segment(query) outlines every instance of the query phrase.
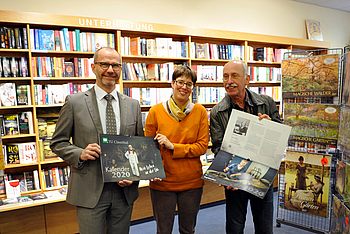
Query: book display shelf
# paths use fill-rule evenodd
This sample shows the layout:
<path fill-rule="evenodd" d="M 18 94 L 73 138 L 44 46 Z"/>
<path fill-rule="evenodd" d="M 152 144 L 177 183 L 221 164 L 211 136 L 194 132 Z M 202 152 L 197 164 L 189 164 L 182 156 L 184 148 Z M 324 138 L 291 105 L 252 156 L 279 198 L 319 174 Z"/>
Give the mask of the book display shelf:
<path fill-rule="evenodd" d="M 248 86 L 258 92 L 272 95 L 277 102 L 281 99 L 280 91 L 281 79 L 281 59 L 284 52 L 305 49 L 329 48 L 329 43 L 320 41 L 217 30 L 196 29 L 172 25 L 128 21 L 124 20 L 5 11 L 0 11 L 0 114 L 2 141 L 4 148 L 5 159 L 4 180 L 0 181 L 0 199 L 6 199 L 6 194 L 13 191 L 5 191 L 10 180 L 19 180 L 21 196 L 50 192 L 65 191 L 68 182 L 69 168 L 67 164 L 55 156 L 49 149 L 50 138 L 53 133 L 58 114 L 66 95 L 87 90 L 94 84 L 95 78 L 90 68 L 94 51 L 101 46 L 115 47 L 122 55 L 123 69 L 119 87 L 120 91 L 140 101 L 145 118 L 150 106 L 169 98 L 171 91 L 171 74 L 177 65 L 188 65 L 197 71 L 198 79 L 192 98 L 194 102 L 199 102 L 209 109 L 223 98 L 222 70 L 225 63 L 233 59 L 243 60 L 248 64 L 251 82 Z M 22 203 L 0 206 L 0 232 L 6 229 L 17 228 L 14 216 L 37 213 L 38 218 L 34 225 L 44 232 L 51 228 L 52 233 L 59 232 L 55 224 L 68 222 L 71 217 L 66 220 L 58 217 L 60 213 L 74 213 L 74 208 L 64 202 L 64 195 L 60 198 L 55 197 L 42 203 Z M 140 197 L 135 205 L 133 220 L 150 217 L 152 213 L 147 186 L 140 189 Z M 210 183 L 205 183 L 202 205 L 225 199 L 222 189 Z M 70 232 L 77 229 L 76 223 L 66 226 Z M 30 233 L 30 226 L 22 232 Z"/>

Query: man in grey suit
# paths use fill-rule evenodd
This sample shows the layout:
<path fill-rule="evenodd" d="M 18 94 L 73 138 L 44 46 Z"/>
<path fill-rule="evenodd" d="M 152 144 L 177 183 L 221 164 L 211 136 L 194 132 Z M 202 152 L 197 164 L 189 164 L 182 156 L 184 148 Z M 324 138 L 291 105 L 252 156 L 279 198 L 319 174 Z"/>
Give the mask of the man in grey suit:
<path fill-rule="evenodd" d="M 127 180 L 111 183 L 103 183 L 100 160 L 99 134 L 106 133 L 106 115 L 107 101 L 105 97 L 108 93 L 113 96 L 112 103 L 116 121 L 116 135 L 134 135 L 143 136 L 143 130 L 140 106 L 138 102 L 116 91 L 116 85 L 119 81 L 121 70 L 121 58 L 118 52 L 111 48 L 106 47 L 97 50 L 94 56 L 94 62 L 91 66 L 96 76 L 95 86 L 88 91 L 68 96 L 61 111 L 51 143 L 51 148 L 55 153 L 69 164 L 71 168 L 67 197 L 67 202 L 77 207 L 77 215 L 81 234 L 94 233 L 92 234 L 112 233 L 125 234 L 129 233 L 130 222 L 133 203 L 138 196 L 138 183 Z"/>

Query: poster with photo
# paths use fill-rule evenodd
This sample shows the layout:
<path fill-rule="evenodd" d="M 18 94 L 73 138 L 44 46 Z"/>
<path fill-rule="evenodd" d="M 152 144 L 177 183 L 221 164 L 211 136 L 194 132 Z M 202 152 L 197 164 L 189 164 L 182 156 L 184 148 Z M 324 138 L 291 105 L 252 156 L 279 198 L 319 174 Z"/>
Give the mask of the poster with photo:
<path fill-rule="evenodd" d="M 338 143 L 338 147 L 343 154 L 349 154 L 350 150 L 350 106 L 342 106 L 340 110 L 339 126 Z M 345 159 L 345 157 L 342 158 Z"/>
<path fill-rule="evenodd" d="M 345 181 L 343 197 L 346 202 L 350 203 L 350 175 L 349 177 L 350 173 L 350 163 L 348 162 L 346 162 L 345 169 L 345 175 L 349 175 L 347 176 L 345 176 Z"/>
<path fill-rule="evenodd" d="M 335 180 L 336 178 L 335 187 L 336 190 L 342 197 L 344 193 L 345 183 L 345 178 L 346 176 L 345 171 L 346 165 L 344 161 L 338 160 L 337 159 L 336 171 L 336 175 Z"/>
<path fill-rule="evenodd" d="M 346 234 L 350 233 L 350 225 L 349 221 L 350 217 L 350 210 L 344 204 L 337 196 L 333 195 L 332 209 L 331 216 L 331 227 L 330 229 L 332 234 Z"/>
<path fill-rule="evenodd" d="M 332 144 L 336 144 L 338 138 L 339 124 L 339 119 L 340 109 L 338 105 L 329 104 L 311 103 L 306 104 L 300 103 L 285 103 L 284 108 L 284 123 L 292 127 L 291 136 L 297 136 L 290 139 L 301 141 L 307 141 L 315 143 Z"/>
<path fill-rule="evenodd" d="M 344 54 L 345 61 L 344 64 L 344 72 L 342 90 L 342 96 L 341 103 L 346 105 L 349 106 L 350 106 L 350 52 L 348 52 Z"/>
<path fill-rule="evenodd" d="M 259 120 L 257 116 L 248 113 L 233 109 L 231 113 L 221 146 L 221 150 L 250 159 L 255 162 L 263 164 L 267 166 L 278 170 L 286 148 L 287 147 L 288 139 L 290 135 L 291 127 L 283 124 L 266 119 Z"/>
<path fill-rule="evenodd" d="M 104 134 L 100 135 L 101 157 L 100 155 L 102 172 L 103 174 L 104 182 L 116 182 L 124 179 L 136 181 L 143 179 L 143 180 L 147 180 L 155 178 L 165 178 L 165 174 L 160 153 L 156 143 L 151 137 L 129 136 L 123 136 Z"/>
<path fill-rule="evenodd" d="M 283 98 L 314 97 L 312 96 L 323 97 L 331 97 L 338 96 L 339 72 L 339 63 L 340 59 L 338 54 L 329 54 L 325 55 L 311 56 L 306 57 L 283 60 L 282 65 L 282 94 Z"/>
<path fill-rule="evenodd" d="M 328 217 L 328 199 L 330 192 L 330 175 L 331 155 L 291 151 L 287 151 L 285 161 L 285 199 L 284 206 L 286 209 L 303 212 L 323 217 Z"/>
<path fill-rule="evenodd" d="M 256 162 L 249 159 L 245 158 L 220 150 L 216 156 L 214 160 L 203 176 L 203 178 L 209 181 L 223 185 L 227 186 L 231 186 L 245 191 L 250 193 L 260 198 L 264 198 L 264 197 L 271 185 L 278 171 L 275 169 Z"/>

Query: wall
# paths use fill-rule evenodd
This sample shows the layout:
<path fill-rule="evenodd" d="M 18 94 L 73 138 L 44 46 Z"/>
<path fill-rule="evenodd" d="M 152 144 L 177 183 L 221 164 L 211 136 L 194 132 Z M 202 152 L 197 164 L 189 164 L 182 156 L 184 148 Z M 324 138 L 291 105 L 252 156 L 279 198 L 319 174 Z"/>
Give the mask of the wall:
<path fill-rule="evenodd" d="M 350 28 L 347 24 L 350 20 L 350 13 L 296 2 L 289 0 L 247 0 L 243 1 L 235 0 L 151 0 L 144 1 L 130 0 L 125 1 L 115 0 L 91 1 L 93 0 L 69 0 L 53 1 L 31 0 L 13 0 L 1 2 L 1 9 L 6 10 L 36 12 L 65 15 L 84 16 L 103 18 L 123 19 L 137 21 L 182 25 L 193 27 L 219 29 L 242 32 L 301 38 L 306 38 L 305 23 L 304 19 L 314 19 L 320 21 L 323 34 L 324 40 L 331 42 L 331 47 L 342 47 L 350 43 Z"/>

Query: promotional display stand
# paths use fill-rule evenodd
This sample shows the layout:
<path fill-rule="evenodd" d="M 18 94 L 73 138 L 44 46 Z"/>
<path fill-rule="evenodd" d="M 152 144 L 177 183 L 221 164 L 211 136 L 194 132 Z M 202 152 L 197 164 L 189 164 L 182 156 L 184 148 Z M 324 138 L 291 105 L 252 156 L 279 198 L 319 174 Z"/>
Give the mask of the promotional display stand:
<path fill-rule="evenodd" d="M 276 224 L 278 228 L 284 224 L 317 233 L 329 233 L 331 224 L 332 195 L 334 191 L 336 162 L 339 155 L 337 148 L 338 133 L 339 129 L 340 103 L 339 98 L 342 85 L 342 61 L 343 49 L 327 49 L 307 51 L 296 51 L 285 53 L 282 65 L 282 103 L 284 123 L 293 127 L 285 159 L 281 164 L 278 176 L 279 181 Z"/>

